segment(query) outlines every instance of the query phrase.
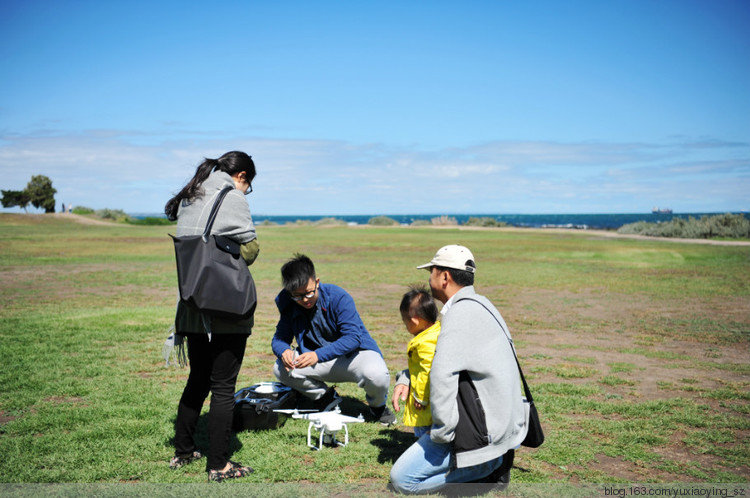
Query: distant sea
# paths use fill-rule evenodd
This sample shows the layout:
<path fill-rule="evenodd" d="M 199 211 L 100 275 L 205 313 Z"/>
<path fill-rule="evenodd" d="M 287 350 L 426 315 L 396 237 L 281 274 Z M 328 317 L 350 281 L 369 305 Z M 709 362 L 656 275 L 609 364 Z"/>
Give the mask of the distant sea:
<path fill-rule="evenodd" d="M 675 213 L 671 214 L 661 213 L 634 213 L 629 214 L 476 214 L 447 214 L 443 215 L 435 214 L 413 215 L 384 215 L 406 225 L 418 220 L 430 220 L 437 217 L 444 216 L 455 219 L 459 225 L 463 225 L 471 218 L 491 218 L 514 227 L 546 228 L 605 229 L 615 230 L 626 224 L 642 221 L 651 222 L 663 222 L 678 218 L 686 219 L 690 217 L 699 218 L 705 215 L 715 215 L 724 213 Z M 253 213 L 253 219 L 256 224 L 260 224 L 266 221 L 278 224 L 293 223 L 297 221 L 306 221 L 313 222 L 326 218 L 335 218 L 354 225 L 366 225 L 370 219 L 379 215 L 331 215 L 309 216 L 301 215 L 279 216 L 270 216 Z M 130 214 L 137 218 L 152 217 L 164 217 L 164 214 Z M 740 213 L 749 218 L 749 213 Z"/>

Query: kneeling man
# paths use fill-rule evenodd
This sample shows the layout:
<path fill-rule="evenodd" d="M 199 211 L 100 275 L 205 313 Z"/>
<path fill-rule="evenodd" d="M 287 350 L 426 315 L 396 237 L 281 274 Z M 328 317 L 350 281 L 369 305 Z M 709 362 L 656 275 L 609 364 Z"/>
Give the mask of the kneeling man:
<path fill-rule="evenodd" d="M 468 248 L 456 244 L 442 247 L 430 262 L 417 267 L 429 271 L 429 283 L 433 297 L 443 303 L 441 327 L 430 373 L 430 400 L 433 422 L 430 432 L 423 435 L 399 457 L 391 470 L 391 481 L 396 490 L 405 493 L 432 493 L 448 484 L 467 483 L 490 483 L 499 491 L 508 485 L 515 450 L 525 438 L 527 431 L 527 419 L 520 385 L 519 372 L 508 328 L 499 312 L 486 297 L 477 294 L 473 287 L 476 265 L 474 257 Z M 406 399 L 409 387 L 397 379 L 393 399 Z"/>

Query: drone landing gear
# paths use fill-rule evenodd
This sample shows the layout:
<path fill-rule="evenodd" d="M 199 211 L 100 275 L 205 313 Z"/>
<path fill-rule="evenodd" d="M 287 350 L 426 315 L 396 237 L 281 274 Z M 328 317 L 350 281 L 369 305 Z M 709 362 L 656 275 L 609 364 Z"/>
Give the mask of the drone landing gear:
<path fill-rule="evenodd" d="M 346 446 L 348 443 L 348 429 L 346 425 L 342 424 L 345 434 L 344 442 L 339 441 L 336 437 L 338 430 L 334 431 L 330 431 L 323 427 L 319 429 L 319 435 L 318 446 L 313 445 L 311 441 L 312 439 L 312 428 L 316 425 L 313 421 L 308 425 L 307 446 L 317 451 L 321 450 L 325 444 L 335 447 L 340 446 Z"/>

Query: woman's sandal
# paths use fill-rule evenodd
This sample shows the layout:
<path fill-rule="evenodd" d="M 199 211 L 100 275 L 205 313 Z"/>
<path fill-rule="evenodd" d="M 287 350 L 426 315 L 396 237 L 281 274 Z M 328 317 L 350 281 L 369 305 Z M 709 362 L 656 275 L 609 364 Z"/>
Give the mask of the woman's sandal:
<path fill-rule="evenodd" d="M 203 454 L 199 451 L 193 451 L 193 453 L 189 455 L 185 456 L 174 456 L 170 461 L 169 465 L 171 469 L 176 469 L 188 464 L 196 460 L 203 458 Z"/>
<path fill-rule="evenodd" d="M 230 461 L 231 467 L 228 471 L 210 470 L 208 474 L 208 481 L 220 482 L 226 479 L 240 478 L 249 475 L 255 470 L 248 466 L 243 466 L 239 463 Z"/>

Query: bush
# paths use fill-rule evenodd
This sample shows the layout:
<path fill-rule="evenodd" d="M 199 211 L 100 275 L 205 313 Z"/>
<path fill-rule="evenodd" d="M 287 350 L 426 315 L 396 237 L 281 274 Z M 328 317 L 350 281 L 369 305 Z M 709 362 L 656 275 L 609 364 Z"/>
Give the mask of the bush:
<path fill-rule="evenodd" d="M 750 219 L 741 214 L 727 213 L 713 216 L 705 215 L 698 219 L 691 217 L 687 219 L 681 218 L 675 218 L 667 222 L 651 223 L 642 221 L 624 225 L 616 232 L 623 234 L 636 234 L 648 236 L 682 238 L 750 238 Z"/>
<path fill-rule="evenodd" d="M 457 220 L 453 217 L 451 217 L 444 215 L 437 217 L 431 219 L 431 224 L 438 226 L 449 226 L 458 225 Z"/>
<path fill-rule="evenodd" d="M 95 213 L 94 209 L 86 207 L 80 206 L 76 206 L 72 209 L 73 214 L 86 215 Z"/>
<path fill-rule="evenodd" d="M 385 216 L 376 216 L 368 220 L 368 224 L 372 225 L 383 226 L 389 226 L 398 225 L 397 221 L 389 217 Z"/>
<path fill-rule="evenodd" d="M 314 222 L 314 225 L 319 226 L 342 226 L 347 224 L 346 221 L 332 217 L 326 217 L 328 218 L 323 218 Z"/>
<path fill-rule="evenodd" d="M 96 210 L 94 214 L 98 217 L 104 219 L 108 219 L 113 220 L 117 222 L 125 222 L 129 223 L 132 222 L 132 218 L 128 214 L 121 210 L 105 209 Z"/>
<path fill-rule="evenodd" d="M 416 219 L 418 220 L 414 220 L 411 224 L 411 226 L 427 226 L 431 225 L 431 222 L 429 220 L 421 219 Z"/>
<path fill-rule="evenodd" d="M 701 218 L 701 222 L 705 220 L 710 238 L 711 237 L 736 238 L 750 238 L 750 221 L 745 215 L 727 213 L 710 217 L 705 216 Z"/>
<path fill-rule="evenodd" d="M 464 225 L 470 226 L 491 227 L 504 227 L 509 225 L 505 222 L 499 221 L 493 218 L 489 217 L 470 217 Z"/>
<path fill-rule="evenodd" d="M 644 232 L 653 224 L 643 221 L 639 221 L 632 223 L 626 224 L 617 229 L 617 233 L 630 235 L 635 234 L 640 235 L 644 235 Z"/>

